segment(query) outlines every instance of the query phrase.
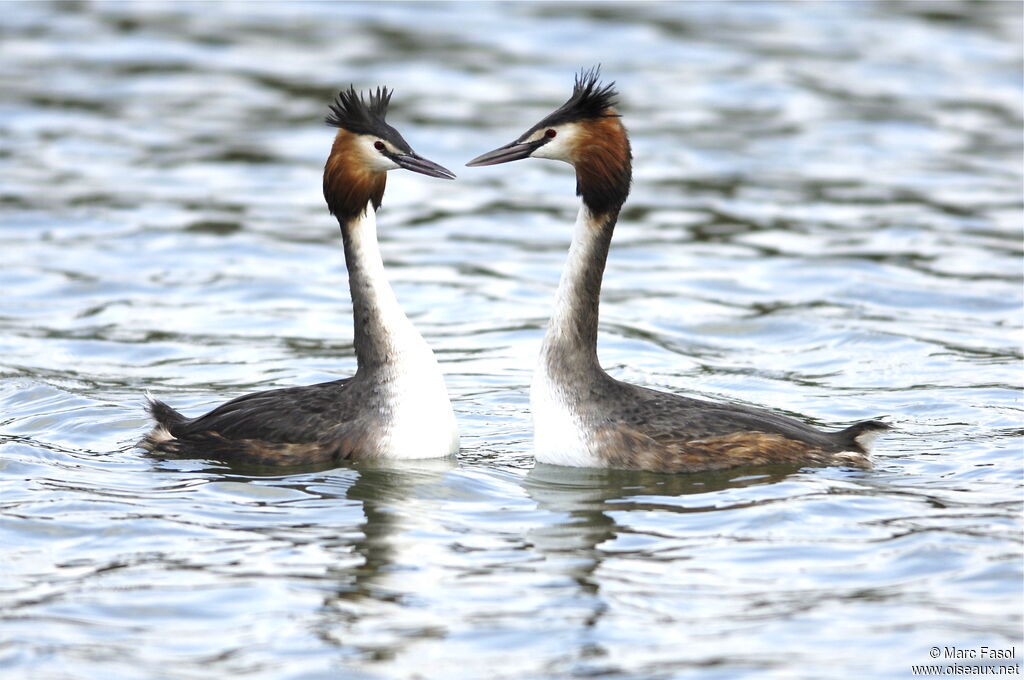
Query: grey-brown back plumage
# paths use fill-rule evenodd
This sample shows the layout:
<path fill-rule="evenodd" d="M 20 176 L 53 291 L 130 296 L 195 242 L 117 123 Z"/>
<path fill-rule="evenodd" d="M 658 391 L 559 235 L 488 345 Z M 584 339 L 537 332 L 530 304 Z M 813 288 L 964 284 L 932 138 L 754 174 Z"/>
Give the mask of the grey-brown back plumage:
<path fill-rule="evenodd" d="M 384 426 L 383 420 L 387 415 L 382 403 L 375 409 L 373 391 L 361 380 L 347 378 L 315 385 L 268 390 L 239 397 L 195 418 L 187 418 L 159 400 L 150 401 L 149 409 L 158 425 L 139 445 L 156 454 L 179 457 L 200 457 L 259 464 L 294 465 L 339 461 L 364 455 L 368 444 L 378 437 Z M 161 429 L 171 436 L 166 438 Z"/>

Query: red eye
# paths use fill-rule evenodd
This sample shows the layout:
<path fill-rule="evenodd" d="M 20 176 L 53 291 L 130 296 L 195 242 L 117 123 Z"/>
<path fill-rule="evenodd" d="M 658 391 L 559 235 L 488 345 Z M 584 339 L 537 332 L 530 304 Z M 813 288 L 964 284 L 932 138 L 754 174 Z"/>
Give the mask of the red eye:
<path fill-rule="evenodd" d="M 385 144 L 381 141 L 376 141 L 374 144 L 375 149 L 379 150 L 380 151 L 384 151 L 386 148 Z"/>
<path fill-rule="evenodd" d="M 548 129 L 545 133 L 545 137 L 549 138 L 554 138 L 557 134 L 556 130 L 552 129 Z"/>

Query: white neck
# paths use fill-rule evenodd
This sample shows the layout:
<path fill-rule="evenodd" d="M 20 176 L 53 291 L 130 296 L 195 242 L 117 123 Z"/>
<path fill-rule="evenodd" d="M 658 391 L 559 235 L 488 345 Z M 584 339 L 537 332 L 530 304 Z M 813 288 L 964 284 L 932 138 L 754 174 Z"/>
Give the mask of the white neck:
<path fill-rule="evenodd" d="M 347 223 L 345 231 L 345 252 L 352 298 L 355 330 L 355 348 L 360 367 L 368 369 L 405 360 L 422 361 L 425 354 L 433 360 L 432 352 L 403 311 L 386 276 L 378 241 L 375 214 L 370 204 L 359 217 Z"/>
<path fill-rule="evenodd" d="M 585 205 L 581 205 L 574 227 L 567 259 L 559 283 L 552 315 L 542 348 L 542 361 L 558 358 L 558 364 L 567 360 L 578 364 L 578 368 L 597 368 L 596 347 L 601 284 L 615 220 L 596 219 Z"/>

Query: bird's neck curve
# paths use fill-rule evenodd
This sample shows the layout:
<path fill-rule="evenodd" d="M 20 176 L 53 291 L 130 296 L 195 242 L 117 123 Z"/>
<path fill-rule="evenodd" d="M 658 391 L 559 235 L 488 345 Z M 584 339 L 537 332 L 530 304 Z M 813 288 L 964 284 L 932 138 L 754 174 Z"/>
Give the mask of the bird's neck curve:
<path fill-rule="evenodd" d="M 433 361 L 433 355 L 423 339 L 404 313 L 386 276 L 378 241 L 375 214 L 371 201 L 360 214 L 347 220 L 340 219 L 353 308 L 354 334 L 354 345 L 359 371 L 372 371 L 399 364 L 416 363 L 425 360 Z"/>
<path fill-rule="evenodd" d="M 578 378 L 583 374 L 602 373 L 596 351 L 601 284 L 611 241 L 619 210 L 595 215 L 584 202 L 577 216 L 567 260 L 560 279 L 553 313 L 543 343 L 541 353 L 541 369 L 552 375 L 570 373 Z"/>

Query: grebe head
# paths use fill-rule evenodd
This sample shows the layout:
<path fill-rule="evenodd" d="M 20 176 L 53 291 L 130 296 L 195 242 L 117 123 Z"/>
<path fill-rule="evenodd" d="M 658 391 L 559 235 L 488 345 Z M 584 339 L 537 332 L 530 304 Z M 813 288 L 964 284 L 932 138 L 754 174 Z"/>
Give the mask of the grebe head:
<path fill-rule="evenodd" d="M 454 173 L 439 165 L 416 154 L 398 131 L 384 121 L 393 91 L 379 87 L 369 93 L 366 99 L 351 86 L 346 90 L 341 91 L 331 107 L 325 122 L 330 126 L 339 128 L 324 173 L 324 194 L 331 212 L 341 219 L 353 218 L 363 212 L 371 200 L 375 209 L 380 207 L 388 171 L 401 168 L 438 178 L 454 179 Z"/>
<path fill-rule="evenodd" d="M 600 67 L 580 71 L 576 78 L 572 95 L 564 104 L 529 129 L 513 142 L 481 155 L 466 164 L 471 167 L 494 165 L 527 158 L 540 158 L 564 161 L 574 166 L 577 173 L 577 193 L 594 213 L 606 213 L 621 206 L 628 195 L 631 179 L 631 152 L 627 133 L 615 108 L 617 94 L 613 83 L 600 84 Z"/>

